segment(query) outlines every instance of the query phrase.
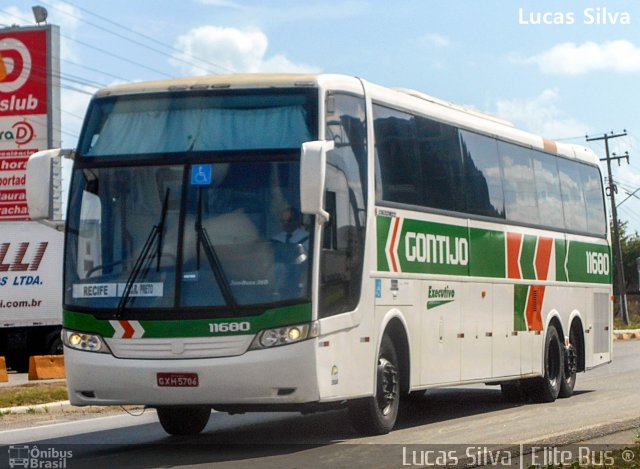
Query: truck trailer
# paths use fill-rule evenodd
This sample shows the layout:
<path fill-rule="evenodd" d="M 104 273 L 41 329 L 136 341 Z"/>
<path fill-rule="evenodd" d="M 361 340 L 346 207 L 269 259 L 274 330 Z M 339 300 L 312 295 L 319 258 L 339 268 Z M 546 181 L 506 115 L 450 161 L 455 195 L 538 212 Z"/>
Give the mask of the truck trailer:
<path fill-rule="evenodd" d="M 6 358 L 7 366 L 14 370 L 26 371 L 30 355 L 62 354 L 60 335 L 62 315 L 62 283 L 64 227 L 62 208 L 61 169 L 61 158 L 53 158 L 48 172 L 35 175 L 38 179 L 38 189 L 49 193 L 49 205 L 43 208 L 47 215 L 39 221 L 25 220 L 0 220 L 0 355 Z M 45 151 L 34 154 L 36 158 Z"/>

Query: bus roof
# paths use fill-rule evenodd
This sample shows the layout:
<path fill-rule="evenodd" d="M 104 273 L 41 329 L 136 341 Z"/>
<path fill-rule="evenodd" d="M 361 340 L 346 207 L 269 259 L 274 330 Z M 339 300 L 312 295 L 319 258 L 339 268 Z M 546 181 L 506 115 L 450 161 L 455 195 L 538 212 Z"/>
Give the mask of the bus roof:
<path fill-rule="evenodd" d="M 100 90 L 96 93 L 96 97 L 165 92 L 188 90 L 299 87 L 319 87 L 327 89 L 335 89 L 362 90 L 363 82 L 374 101 L 383 105 L 394 106 L 451 124 L 461 128 L 486 134 L 521 145 L 597 165 L 599 160 L 595 153 L 588 147 L 554 141 L 516 128 L 509 122 L 495 116 L 467 107 L 455 104 L 417 91 L 399 88 L 393 89 L 365 82 L 355 77 L 333 74 L 232 74 L 230 75 L 211 75 L 114 85 Z"/>

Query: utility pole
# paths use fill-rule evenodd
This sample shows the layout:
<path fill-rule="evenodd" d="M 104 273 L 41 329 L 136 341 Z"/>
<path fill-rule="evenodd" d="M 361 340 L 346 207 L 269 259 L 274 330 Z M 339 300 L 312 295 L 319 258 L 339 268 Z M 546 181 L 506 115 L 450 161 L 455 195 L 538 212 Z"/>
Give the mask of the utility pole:
<path fill-rule="evenodd" d="M 626 159 L 629 163 L 629 156 L 627 151 L 623 156 L 610 155 L 608 140 L 628 135 L 624 129 L 623 133 L 615 134 L 612 131 L 611 134 L 605 134 L 601 137 L 594 137 L 590 138 L 586 136 L 587 142 L 594 141 L 604 140 L 605 144 L 606 158 L 601 158 L 600 161 L 606 161 L 608 172 L 608 188 L 611 204 L 611 210 L 613 229 L 613 245 L 617 260 L 616 265 L 618 281 L 618 286 L 620 298 L 620 306 L 621 316 L 626 325 L 630 324 L 627 305 L 626 289 L 620 237 L 617 213 L 617 207 L 615 201 L 615 193 L 617 193 L 617 187 L 613 180 L 611 165 L 611 160 L 617 160 L 620 166 L 620 159 Z"/>

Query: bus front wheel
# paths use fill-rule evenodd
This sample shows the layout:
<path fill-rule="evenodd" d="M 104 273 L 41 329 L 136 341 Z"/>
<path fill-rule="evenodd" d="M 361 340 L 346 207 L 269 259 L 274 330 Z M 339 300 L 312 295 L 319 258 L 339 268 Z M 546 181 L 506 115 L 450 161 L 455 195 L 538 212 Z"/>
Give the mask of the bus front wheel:
<path fill-rule="evenodd" d="M 355 429 L 364 434 L 372 434 L 379 435 L 388 433 L 394 427 L 398 413 L 400 394 L 400 377 L 398 356 L 393 342 L 389 336 L 385 335 L 382 340 L 378 357 L 376 370 L 377 380 L 375 395 L 367 398 L 352 401 L 349 406 L 349 415 L 351 422 Z"/>
<path fill-rule="evenodd" d="M 161 425 L 166 432 L 171 435 L 194 435 L 198 434 L 204 429 L 208 422 L 211 412 L 210 407 L 200 406 L 177 406 L 175 407 L 158 407 L 156 410 Z"/>

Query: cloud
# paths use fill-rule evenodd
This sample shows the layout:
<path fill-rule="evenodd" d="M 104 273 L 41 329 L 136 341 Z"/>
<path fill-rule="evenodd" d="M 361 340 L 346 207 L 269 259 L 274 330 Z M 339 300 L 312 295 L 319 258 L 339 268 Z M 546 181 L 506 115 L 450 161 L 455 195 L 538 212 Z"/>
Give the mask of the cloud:
<path fill-rule="evenodd" d="M 640 71 L 640 48 L 626 40 L 615 40 L 598 44 L 594 42 L 588 42 L 578 45 L 572 42 L 559 44 L 544 52 L 528 58 L 514 58 L 514 62 L 538 65 L 541 72 L 545 74 L 570 75 L 578 75 L 596 71 L 635 72 Z"/>
<path fill-rule="evenodd" d="M 419 43 L 424 46 L 434 47 L 439 48 L 447 48 L 452 44 L 449 38 L 439 34 L 426 34 L 419 39 Z"/>
<path fill-rule="evenodd" d="M 81 12 L 75 7 L 67 3 L 57 2 L 47 6 L 48 15 L 47 20 L 48 23 L 58 25 L 65 36 L 74 36 L 82 20 Z M 10 6 L 0 11 L 0 27 L 16 25 L 23 26 L 35 26 L 35 21 L 31 10 L 22 10 L 15 6 Z M 61 57 L 64 59 L 79 60 L 78 54 L 76 53 L 72 43 L 65 37 L 60 38 Z"/>
<path fill-rule="evenodd" d="M 35 25 L 32 12 L 29 10 L 22 10 L 15 6 L 9 6 L 0 11 L 0 27 L 6 27 L 16 25 L 24 26 L 29 25 Z"/>
<path fill-rule="evenodd" d="M 557 88 L 543 90 L 541 94 L 535 97 L 526 99 L 497 100 L 495 113 L 500 117 L 512 122 L 517 126 L 529 131 L 548 138 L 565 139 L 584 135 L 589 132 L 588 125 L 566 115 L 558 106 L 560 95 Z"/>
<path fill-rule="evenodd" d="M 48 14 L 47 23 L 59 25 L 63 31 L 76 30 L 81 21 L 81 15 L 79 10 L 72 5 L 62 2 L 57 2 L 46 7 Z M 23 26 L 36 26 L 35 20 L 31 9 L 24 9 L 14 6 L 10 6 L 0 10 L 0 27 L 16 25 Z"/>
<path fill-rule="evenodd" d="M 81 12 L 74 6 L 67 3 L 57 2 L 49 10 L 49 16 L 48 21 L 53 24 L 59 25 L 62 35 L 60 39 L 60 53 L 63 60 L 81 61 L 81 59 L 77 51 L 74 43 L 69 38 L 75 37 L 78 29 L 82 23 L 83 18 Z"/>
<path fill-rule="evenodd" d="M 65 32 L 65 34 L 70 32 L 75 33 L 83 20 L 82 13 L 74 6 L 68 3 L 61 2 L 57 2 L 49 9 L 49 22 L 60 26 L 61 30 Z"/>
<path fill-rule="evenodd" d="M 268 37 L 261 31 L 256 29 L 252 30 L 243 30 L 213 26 L 202 26 L 191 30 L 185 34 L 177 38 L 175 47 L 184 53 L 175 55 L 171 60 L 172 65 L 181 68 L 184 73 L 191 75 L 199 75 L 215 72 L 248 72 L 252 73 L 267 72 L 315 73 L 320 69 L 304 64 L 297 64 L 291 61 L 283 54 L 278 54 L 271 57 L 266 57 L 268 46 Z M 196 61 L 194 56 L 201 60 Z"/>

